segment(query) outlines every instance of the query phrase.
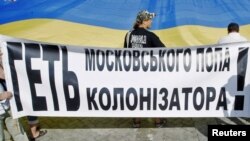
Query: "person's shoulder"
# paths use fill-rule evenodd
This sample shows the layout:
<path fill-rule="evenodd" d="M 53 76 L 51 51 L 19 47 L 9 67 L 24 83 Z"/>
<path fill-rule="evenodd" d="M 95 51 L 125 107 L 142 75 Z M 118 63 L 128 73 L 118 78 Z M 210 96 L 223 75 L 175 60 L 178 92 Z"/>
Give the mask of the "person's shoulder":
<path fill-rule="evenodd" d="M 226 36 L 221 37 L 218 41 L 218 45 L 219 44 L 227 43 L 229 39 L 227 38 L 229 38 L 227 34 Z"/>
<path fill-rule="evenodd" d="M 146 30 L 148 33 L 156 35 L 153 31 Z"/>
<path fill-rule="evenodd" d="M 153 31 L 149 31 L 147 30 L 149 35 L 153 37 L 158 37 Z"/>
<path fill-rule="evenodd" d="M 129 30 L 126 34 L 127 35 L 131 33 L 132 31 L 133 33 L 133 30 Z"/>
<path fill-rule="evenodd" d="M 247 41 L 249 40 L 245 37 L 241 35 L 242 41 Z"/>

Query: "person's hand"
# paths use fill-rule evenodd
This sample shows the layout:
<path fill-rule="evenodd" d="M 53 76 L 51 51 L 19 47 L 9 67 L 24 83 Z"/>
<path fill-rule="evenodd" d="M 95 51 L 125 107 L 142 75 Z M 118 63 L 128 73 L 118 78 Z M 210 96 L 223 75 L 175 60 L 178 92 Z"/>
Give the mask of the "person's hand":
<path fill-rule="evenodd" d="M 3 93 L 2 91 L 2 95 L 3 99 L 10 99 L 12 97 L 12 93 L 8 91 L 4 91 Z"/>

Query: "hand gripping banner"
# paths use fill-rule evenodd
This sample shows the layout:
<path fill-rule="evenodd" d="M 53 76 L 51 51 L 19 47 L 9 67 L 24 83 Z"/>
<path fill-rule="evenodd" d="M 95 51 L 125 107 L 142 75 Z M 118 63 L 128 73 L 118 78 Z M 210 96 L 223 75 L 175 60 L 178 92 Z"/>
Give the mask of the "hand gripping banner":
<path fill-rule="evenodd" d="M 45 43 L 4 37 L 1 46 L 4 56 L 3 60 L 8 90 L 12 92 L 14 96 L 11 100 L 11 106 L 14 117 L 20 117 L 29 115 L 38 116 L 75 117 L 250 117 L 250 86 L 249 61 L 250 42 L 219 45 L 210 45 L 193 47 L 175 48 L 165 48 L 129 49 L 80 47 Z"/>

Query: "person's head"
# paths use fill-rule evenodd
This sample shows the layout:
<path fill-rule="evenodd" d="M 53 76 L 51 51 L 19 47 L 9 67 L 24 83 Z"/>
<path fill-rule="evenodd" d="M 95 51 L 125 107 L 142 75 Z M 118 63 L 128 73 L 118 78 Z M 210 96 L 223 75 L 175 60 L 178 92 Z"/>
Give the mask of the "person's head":
<path fill-rule="evenodd" d="M 239 32 L 239 25 L 236 23 L 231 23 L 229 24 L 227 30 L 228 28 L 228 33 L 235 32 Z"/>
<path fill-rule="evenodd" d="M 151 13 L 146 10 L 141 10 L 143 11 L 140 11 L 137 15 L 135 23 L 133 28 L 135 29 L 139 27 L 142 27 L 147 29 L 151 27 L 152 21 L 152 19 L 156 16 L 155 13 Z"/>

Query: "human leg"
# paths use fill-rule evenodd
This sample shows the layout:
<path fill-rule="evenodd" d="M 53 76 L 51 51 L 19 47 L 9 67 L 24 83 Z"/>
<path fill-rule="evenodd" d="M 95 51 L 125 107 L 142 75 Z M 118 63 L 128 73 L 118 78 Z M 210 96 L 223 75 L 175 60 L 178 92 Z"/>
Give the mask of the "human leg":
<path fill-rule="evenodd" d="M 28 120 L 28 123 L 30 127 L 31 139 L 31 140 L 35 140 L 34 139 L 44 135 L 48 132 L 46 130 L 42 131 L 41 132 L 40 127 L 38 117 L 34 116 L 27 116 Z"/>
<path fill-rule="evenodd" d="M 164 119 L 160 118 L 155 118 L 155 127 L 160 128 L 164 127 L 164 125 L 166 121 Z"/>
<path fill-rule="evenodd" d="M 0 115 L 0 141 L 4 141 L 4 115 Z"/>
<path fill-rule="evenodd" d="M 5 115 L 4 117 L 5 114 L 1 115 L 0 116 L 0 141 L 12 141 L 11 138 L 11 137 L 10 133 L 6 130 L 4 128 L 5 122 L 4 124 Z"/>
<path fill-rule="evenodd" d="M 133 128 L 140 128 L 141 126 L 141 119 L 139 118 L 133 118 L 133 126 L 132 124 Z"/>
<path fill-rule="evenodd" d="M 20 125 L 20 121 L 18 119 L 14 119 L 10 116 L 8 116 L 7 118 L 6 116 L 5 122 L 8 132 L 10 133 L 14 141 L 29 141 L 29 140 L 26 133 L 25 132 L 21 124 Z"/>
<path fill-rule="evenodd" d="M 34 116 L 27 116 L 29 127 L 30 125 L 30 131 L 32 139 L 33 138 L 37 137 L 39 135 L 39 131 L 40 127 L 39 126 L 39 122 L 38 117 Z"/>

